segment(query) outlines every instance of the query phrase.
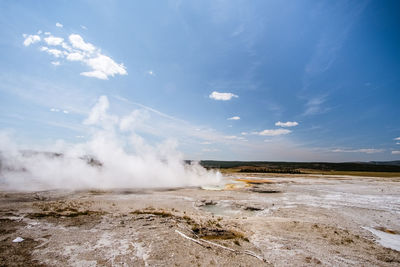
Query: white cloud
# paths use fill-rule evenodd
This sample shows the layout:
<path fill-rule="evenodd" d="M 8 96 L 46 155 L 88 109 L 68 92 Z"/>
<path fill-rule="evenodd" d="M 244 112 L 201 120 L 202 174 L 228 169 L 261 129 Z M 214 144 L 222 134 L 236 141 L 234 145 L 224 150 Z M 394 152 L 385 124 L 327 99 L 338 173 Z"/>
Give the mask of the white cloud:
<path fill-rule="evenodd" d="M 238 98 L 238 96 L 232 93 L 222 93 L 214 91 L 209 95 L 209 98 L 216 100 L 220 100 L 224 101 L 231 100 L 233 98 Z"/>
<path fill-rule="evenodd" d="M 102 54 L 100 49 L 89 43 L 85 42 L 81 36 L 77 34 L 71 34 L 68 39 L 71 45 L 64 42 L 64 38 L 52 36 L 45 37 L 43 42 L 50 46 L 61 46 L 56 49 L 51 49 L 47 46 L 43 46 L 39 49 L 57 58 L 61 58 L 66 57 L 67 60 L 72 61 L 79 61 L 90 67 L 91 70 L 80 73 L 82 76 L 93 77 L 100 79 L 107 80 L 109 76 L 122 75 L 128 75 L 125 67 L 122 63 L 118 64 L 110 57 Z M 38 42 L 41 40 L 39 36 L 35 35 L 23 35 L 25 39 L 24 45 L 28 46 L 33 43 Z M 60 61 L 53 61 L 52 65 L 59 65 Z M 151 75 L 156 75 L 151 69 L 148 73 Z"/>
<path fill-rule="evenodd" d="M 90 43 L 86 43 L 80 35 L 76 34 L 72 34 L 69 36 L 69 40 L 73 47 L 85 51 L 90 52 L 94 52 L 95 48 L 95 46 Z"/>
<path fill-rule="evenodd" d="M 290 133 L 293 131 L 286 129 L 267 129 L 260 132 L 256 132 L 252 133 L 255 134 L 263 136 L 274 136 L 285 135 Z"/>
<path fill-rule="evenodd" d="M 57 22 L 56 25 L 56 27 L 63 28 L 63 25 L 61 23 Z"/>
<path fill-rule="evenodd" d="M 378 149 L 368 148 L 365 148 L 361 149 L 335 149 L 330 152 L 341 153 L 362 153 L 371 154 L 384 152 L 384 149 Z"/>
<path fill-rule="evenodd" d="M 391 154 L 398 155 L 400 154 L 400 150 L 395 150 L 391 152 Z"/>
<path fill-rule="evenodd" d="M 51 33 L 50 32 L 46 32 L 43 34 L 47 35 L 51 35 Z"/>
<path fill-rule="evenodd" d="M 400 137 L 396 137 L 398 138 L 394 138 L 394 140 L 399 141 L 400 141 Z"/>
<path fill-rule="evenodd" d="M 35 43 L 40 41 L 41 40 L 40 36 L 36 35 L 29 35 L 23 34 L 24 39 L 25 37 L 24 43 L 23 41 L 24 46 L 28 46 Z"/>
<path fill-rule="evenodd" d="M 52 61 L 51 64 L 55 66 L 59 66 L 60 64 L 60 62 L 58 61 Z"/>
<path fill-rule="evenodd" d="M 40 50 L 48 53 L 51 55 L 52 55 L 58 58 L 59 57 L 63 56 L 63 52 L 57 49 L 50 49 L 47 47 L 44 46 L 40 48 Z"/>
<path fill-rule="evenodd" d="M 211 148 L 204 148 L 203 147 L 202 152 L 216 152 L 221 151 L 219 149 Z"/>
<path fill-rule="evenodd" d="M 152 70 L 148 70 L 150 71 L 145 72 L 151 76 L 155 76 L 155 74 Z"/>
<path fill-rule="evenodd" d="M 275 126 L 286 127 L 293 127 L 298 125 L 298 122 L 290 122 L 292 121 L 282 122 L 279 121 L 275 123 Z"/>
<path fill-rule="evenodd" d="M 247 141 L 244 137 L 240 136 L 230 135 L 232 136 L 224 136 L 224 138 L 230 140 L 234 140 Z"/>
<path fill-rule="evenodd" d="M 43 51 L 45 51 L 51 55 L 52 55 L 57 58 L 61 57 L 63 56 L 63 52 L 57 49 L 46 49 Z"/>
<path fill-rule="evenodd" d="M 89 72 L 85 72 L 79 73 L 83 76 L 96 78 L 104 80 L 107 80 L 108 78 L 106 74 L 100 71 L 93 71 Z"/>
<path fill-rule="evenodd" d="M 69 114 L 69 111 L 65 110 L 63 110 L 64 115 L 65 114 Z"/>
<path fill-rule="evenodd" d="M 95 77 L 101 79 L 108 79 L 108 76 L 113 76 L 116 74 L 125 75 L 127 74 L 125 66 L 122 64 L 118 64 L 113 60 L 109 57 L 101 54 L 94 58 L 91 58 L 88 60 L 84 62 L 93 69 L 93 71 L 80 73 L 82 75 L 90 77 Z"/>
<path fill-rule="evenodd" d="M 206 141 L 199 143 L 203 145 L 209 145 L 213 143 Z"/>
<path fill-rule="evenodd" d="M 83 25 L 80 25 L 81 28 L 85 30 L 87 30 L 87 27 Z"/>
<path fill-rule="evenodd" d="M 49 36 L 49 37 L 44 38 L 44 41 L 49 45 L 58 46 L 56 45 L 61 45 L 64 39 L 60 37 Z"/>
<path fill-rule="evenodd" d="M 67 60 L 72 61 L 82 61 L 84 57 L 84 55 L 78 52 L 73 52 L 75 53 L 69 53 L 67 56 Z"/>
<path fill-rule="evenodd" d="M 230 118 L 227 119 L 230 120 L 240 120 L 240 117 L 238 116 L 234 116 Z"/>
<path fill-rule="evenodd" d="M 400 142 L 396 142 L 396 145 L 400 145 Z"/>
<path fill-rule="evenodd" d="M 60 110 L 56 108 L 51 108 L 50 111 L 53 112 L 59 112 Z"/>

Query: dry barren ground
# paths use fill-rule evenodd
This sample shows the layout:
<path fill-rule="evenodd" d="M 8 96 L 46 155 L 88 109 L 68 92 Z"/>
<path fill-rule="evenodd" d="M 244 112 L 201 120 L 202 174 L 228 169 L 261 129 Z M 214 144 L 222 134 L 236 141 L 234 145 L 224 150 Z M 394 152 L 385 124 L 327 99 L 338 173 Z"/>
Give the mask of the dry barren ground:
<path fill-rule="evenodd" d="M 400 266 L 400 178 L 374 178 L 335 176 L 299 176 L 291 175 L 268 177 L 261 175 L 243 175 L 229 174 L 221 187 L 205 188 L 148 189 L 68 192 L 62 191 L 20 192 L 0 191 L 0 266 L 207 266 L 211 265 L 232 266 L 392 266 Z M 12 242 L 17 237 L 23 238 L 23 242 Z"/>

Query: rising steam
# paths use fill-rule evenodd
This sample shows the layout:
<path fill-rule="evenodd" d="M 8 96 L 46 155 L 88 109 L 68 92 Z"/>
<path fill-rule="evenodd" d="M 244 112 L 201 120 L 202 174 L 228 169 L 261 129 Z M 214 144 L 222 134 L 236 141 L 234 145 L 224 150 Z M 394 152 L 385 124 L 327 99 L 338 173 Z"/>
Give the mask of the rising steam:
<path fill-rule="evenodd" d="M 194 186 L 218 183 L 220 178 L 220 173 L 208 171 L 196 163 L 188 164 L 184 163 L 182 154 L 176 150 L 176 142 L 169 140 L 155 146 L 148 145 L 144 139 L 134 132 L 135 123 L 138 118 L 139 111 L 134 111 L 129 115 L 121 118 L 108 113 L 109 103 L 107 96 L 101 96 L 84 123 L 92 127 L 91 137 L 89 141 L 78 144 L 66 144 L 57 147 L 57 153 L 46 153 L 34 151 L 20 150 L 8 135 L 0 134 L 0 186 L 7 189 L 24 190 L 67 189 L 74 189 L 97 188 L 101 189 L 120 188 L 176 187 L 181 186 Z"/>

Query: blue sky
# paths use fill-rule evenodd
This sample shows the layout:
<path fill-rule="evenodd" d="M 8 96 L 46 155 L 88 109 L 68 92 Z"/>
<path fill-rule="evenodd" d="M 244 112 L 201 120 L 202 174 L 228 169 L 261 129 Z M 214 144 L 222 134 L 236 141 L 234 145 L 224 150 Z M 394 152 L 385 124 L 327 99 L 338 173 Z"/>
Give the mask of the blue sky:
<path fill-rule="evenodd" d="M 91 129 L 83 123 L 100 96 L 106 96 L 110 104 L 110 113 L 132 122 L 135 132 L 153 145 L 167 139 L 175 139 L 187 159 L 314 161 L 400 160 L 400 21 L 398 17 L 400 6 L 399 1 L 96 1 L 0 1 L 0 71 L 0 130 L 11 134 L 20 144 L 38 146 L 51 144 L 60 140 L 70 143 L 84 142 L 90 137 Z"/>

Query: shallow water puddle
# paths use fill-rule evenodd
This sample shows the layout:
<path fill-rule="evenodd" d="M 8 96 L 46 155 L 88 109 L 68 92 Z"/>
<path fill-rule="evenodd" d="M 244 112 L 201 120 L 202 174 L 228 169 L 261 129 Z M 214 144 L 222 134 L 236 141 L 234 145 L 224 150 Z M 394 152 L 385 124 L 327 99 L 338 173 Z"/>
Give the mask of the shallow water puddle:
<path fill-rule="evenodd" d="M 392 231 L 384 231 L 369 227 L 362 227 L 365 229 L 369 231 L 377 237 L 380 239 L 376 241 L 384 247 L 390 248 L 394 250 L 400 251 L 400 235 L 395 233 Z"/>
<path fill-rule="evenodd" d="M 204 205 L 199 207 L 199 209 L 210 213 L 213 215 L 218 216 L 253 216 L 258 209 L 257 210 L 249 209 L 238 207 L 234 207 L 232 206 L 228 203 L 220 203 L 218 204 Z"/>

